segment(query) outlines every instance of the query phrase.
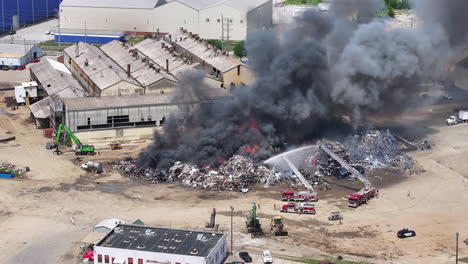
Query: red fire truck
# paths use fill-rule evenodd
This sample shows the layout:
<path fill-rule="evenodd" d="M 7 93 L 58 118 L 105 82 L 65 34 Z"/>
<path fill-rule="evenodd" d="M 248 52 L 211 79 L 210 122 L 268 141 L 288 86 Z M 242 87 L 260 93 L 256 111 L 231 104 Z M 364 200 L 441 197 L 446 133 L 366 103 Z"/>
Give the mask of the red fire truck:
<path fill-rule="evenodd" d="M 310 214 L 314 214 L 316 213 L 314 204 L 290 202 L 290 203 L 283 205 L 281 209 L 281 212 L 288 213 Z"/>
<path fill-rule="evenodd" d="M 378 195 L 378 191 L 376 188 L 370 187 L 372 188 L 365 188 L 351 195 L 350 196 L 348 200 L 348 206 L 351 207 L 355 208 L 366 202 L 372 198 Z"/>
<path fill-rule="evenodd" d="M 282 201 L 292 201 L 301 202 L 316 201 L 318 200 L 317 193 L 315 192 L 301 191 L 297 192 L 289 189 L 290 190 L 286 190 L 282 191 Z"/>

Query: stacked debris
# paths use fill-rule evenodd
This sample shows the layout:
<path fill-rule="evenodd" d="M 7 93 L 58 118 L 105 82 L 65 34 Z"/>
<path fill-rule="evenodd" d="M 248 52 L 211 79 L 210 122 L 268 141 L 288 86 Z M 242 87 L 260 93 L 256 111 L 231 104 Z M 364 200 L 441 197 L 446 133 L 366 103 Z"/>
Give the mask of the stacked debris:
<path fill-rule="evenodd" d="M 352 159 L 353 160 L 360 162 L 368 169 L 383 168 L 393 167 L 402 170 L 402 171 L 411 169 L 414 164 L 413 160 L 402 152 L 400 145 L 395 137 L 388 130 L 384 131 L 380 130 L 372 130 L 370 131 L 366 131 L 358 135 L 349 137 L 344 141 L 344 145 Z"/>
<path fill-rule="evenodd" d="M 247 157 L 239 155 L 235 155 L 218 167 L 203 166 L 199 167 L 191 164 L 179 162 L 175 162 L 173 166 L 166 172 L 157 169 L 147 168 L 140 168 L 135 165 L 135 160 L 129 159 L 116 162 L 111 164 L 113 168 L 122 171 L 125 176 L 133 178 L 140 178 L 145 179 L 153 183 L 178 182 L 191 187 L 196 187 L 216 191 L 240 191 L 245 192 L 249 191 L 251 185 L 265 183 L 270 173 L 269 169 L 262 165 L 257 164 Z"/>
<path fill-rule="evenodd" d="M 10 163 L 0 163 L 0 172 L 3 173 L 13 173 L 14 177 L 20 177 L 30 170 L 29 167 L 18 168 L 14 165 Z"/>

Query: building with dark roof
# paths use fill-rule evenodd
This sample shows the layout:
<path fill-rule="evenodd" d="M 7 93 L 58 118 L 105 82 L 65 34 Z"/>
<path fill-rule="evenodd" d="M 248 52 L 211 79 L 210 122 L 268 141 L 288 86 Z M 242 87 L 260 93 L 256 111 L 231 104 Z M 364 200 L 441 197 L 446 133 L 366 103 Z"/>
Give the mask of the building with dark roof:
<path fill-rule="evenodd" d="M 135 225 L 120 224 L 109 233 L 98 243 L 94 246 L 94 263 L 99 264 L 103 263 L 126 264 L 143 264 L 156 263 L 179 264 L 220 264 L 225 258 L 227 254 L 226 235 L 222 233 L 188 230 L 173 229 Z"/>

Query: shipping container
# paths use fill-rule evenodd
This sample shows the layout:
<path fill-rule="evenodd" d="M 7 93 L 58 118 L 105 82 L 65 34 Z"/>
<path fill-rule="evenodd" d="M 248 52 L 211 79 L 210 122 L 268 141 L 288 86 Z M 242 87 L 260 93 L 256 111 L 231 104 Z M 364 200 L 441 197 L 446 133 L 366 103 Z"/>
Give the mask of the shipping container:
<path fill-rule="evenodd" d="M 49 18 L 55 17 L 58 14 L 59 6 L 62 0 L 0 0 L 1 7 L 0 20 L 0 31 L 8 31 L 19 28 L 21 26 L 29 24 L 33 24 Z"/>
<path fill-rule="evenodd" d="M 0 178 L 6 178 L 10 179 L 14 177 L 14 174 L 12 173 L 6 173 L 0 172 Z"/>

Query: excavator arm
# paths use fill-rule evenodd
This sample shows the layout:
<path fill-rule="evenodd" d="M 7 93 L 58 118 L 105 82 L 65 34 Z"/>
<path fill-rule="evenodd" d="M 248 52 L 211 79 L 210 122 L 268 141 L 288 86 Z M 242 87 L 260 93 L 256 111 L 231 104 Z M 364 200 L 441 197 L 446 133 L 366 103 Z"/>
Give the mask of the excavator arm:
<path fill-rule="evenodd" d="M 60 137 L 63 129 L 66 132 L 75 143 L 77 146 L 81 147 L 82 145 L 82 144 L 78 138 L 72 133 L 66 125 L 62 124 L 60 124 L 58 128 L 58 129 L 55 142 L 56 145 L 59 145 Z"/>
<path fill-rule="evenodd" d="M 366 189 L 368 189 L 372 188 L 372 185 L 368 178 L 363 175 L 353 167 L 350 165 L 335 153 L 326 146 L 322 144 L 320 147 L 323 150 L 334 159 L 344 168 L 347 170 L 356 177 L 362 182 L 364 183 Z"/>

